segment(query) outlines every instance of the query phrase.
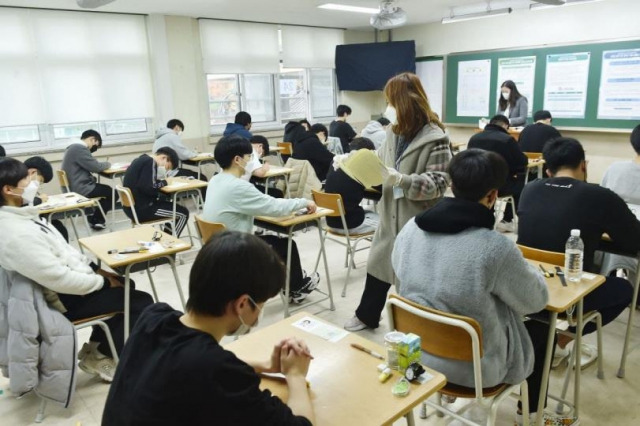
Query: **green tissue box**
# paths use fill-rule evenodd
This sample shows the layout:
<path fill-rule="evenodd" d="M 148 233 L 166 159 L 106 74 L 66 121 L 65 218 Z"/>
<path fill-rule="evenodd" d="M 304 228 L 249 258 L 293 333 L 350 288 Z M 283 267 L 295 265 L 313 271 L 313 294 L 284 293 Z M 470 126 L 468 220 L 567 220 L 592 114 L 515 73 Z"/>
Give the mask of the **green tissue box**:
<path fill-rule="evenodd" d="M 421 356 L 421 341 L 420 337 L 412 333 L 410 333 L 405 335 L 405 336 L 399 345 L 399 358 L 398 356 L 399 364 L 399 370 L 403 372 L 407 369 L 409 365 L 415 362 L 420 362 Z"/>

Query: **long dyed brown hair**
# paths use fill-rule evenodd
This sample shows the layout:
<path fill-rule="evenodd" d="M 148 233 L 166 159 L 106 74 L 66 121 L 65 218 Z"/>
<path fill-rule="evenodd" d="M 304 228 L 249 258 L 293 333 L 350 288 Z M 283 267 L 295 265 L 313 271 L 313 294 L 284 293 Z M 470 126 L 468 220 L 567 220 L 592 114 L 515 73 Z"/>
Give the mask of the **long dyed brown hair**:
<path fill-rule="evenodd" d="M 393 125 L 392 129 L 395 134 L 403 137 L 407 140 L 412 140 L 425 125 L 432 123 L 438 126 L 444 131 L 445 127 L 430 107 L 426 93 L 419 78 L 415 74 L 406 72 L 392 77 L 387 83 L 384 89 L 384 94 L 388 103 L 395 107 L 397 114 L 397 123 Z"/>

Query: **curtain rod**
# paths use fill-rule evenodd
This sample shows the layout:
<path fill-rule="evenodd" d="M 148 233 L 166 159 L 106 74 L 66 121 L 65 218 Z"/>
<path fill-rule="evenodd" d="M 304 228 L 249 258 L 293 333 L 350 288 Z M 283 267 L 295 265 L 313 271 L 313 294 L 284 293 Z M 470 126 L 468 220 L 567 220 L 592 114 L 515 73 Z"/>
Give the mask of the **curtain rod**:
<path fill-rule="evenodd" d="M 239 20 L 235 19 L 213 18 L 202 17 L 198 17 L 197 20 L 214 20 L 230 22 L 252 23 L 261 24 L 277 25 L 288 26 L 293 26 L 310 28 L 329 29 L 343 30 L 347 30 L 347 28 L 333 27 L 316 26 L 310 25 L 303 25 L 293 24 L 279 23 L 259 21 Z"/>

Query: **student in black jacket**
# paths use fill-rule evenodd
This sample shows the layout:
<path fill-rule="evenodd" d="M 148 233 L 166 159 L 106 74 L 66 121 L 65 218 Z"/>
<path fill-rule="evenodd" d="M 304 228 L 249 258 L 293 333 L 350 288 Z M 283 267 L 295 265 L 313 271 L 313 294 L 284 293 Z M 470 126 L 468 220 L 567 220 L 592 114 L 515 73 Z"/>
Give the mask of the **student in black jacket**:
<path fill-rule="evenodd" d="M 346 105 L 339 105 L 336 110 L 337 118 L 330 123 L 329 136 L 336 137 L 340 139 L 344 154 L 349 152 L 349 143 L 356 137 L 356 133 L 352 127 L 347 122 L 348 117 L 351 115 L 352 111 L 350 107 Z"/>
<path fill-rule="evenodd" d="M 331 166 L 327 175 L 325 186 L 325 192 L 330 193 L 337 193 L 341 195 L 343 201 L 345 213 L 345 222 L 350 234 L 355 234 L 375 231 L 379 222 L 379 217 L 377 213 L 364 210 L 361 204 L 365 194 L 365 187 L 361 184 L 349 176 L 340 168 L 335 169 Z M 351 151 L 355 151 L 361 149 L 375 150 L 375 145 L 369 138 L 355 138 L 350 145 Z M 326 217 L 327 226 L 331 227 L 333 231 L 340 233 L 344 233 L 342 221 L 340 217 Z"/>
<path fill-rule="evenodd" d="M 544 146 L 549 140 L 561 137 L 560 133 L 556 128 L 551 125 L 552 121 L 552 117 L 550 112 L 545 110 L 541 110 L 534 113 L 534 124 L 527 125 L 520 134 L 518 142 L 523 152 L 527 152 L 542 153 Z"/>
<path fill-rule="evenodd" d="M 220 344 L 224 336 L 245 334 L 260 321 L 266 301 L 280 293 L 285 277 L 285 270 L 279 256 L 264 242 L 254 235 L 238 232 L 225 232 L 216 235 L 201 249 L 192 267 L 189 284 L 189 300 L 184 314 L 163 303 L 156 304 L 146 310 L 139 319 L 121 355 L 117 370 L 106 401 L 102 421 L 103 426 L 170 425 L 310 426 L 316 421 L 305 379 L 312 357 L 307 344 L 296 338 L 286 338 L 274 343 L 270 358 L 249 362 L 240 359 Z M 288 389 L 287 404 L 267 390 L 260 390 L 260 373 L 283 373 Z"/>
<path fill-rule="evenodd" d="M 167 185 L 167 172 L 176 169 L 179 163 L 178 155 L 173 149 L 166 147 L 161 147 L 151 156 L 144 154 L 134 160 L 125 173 L 123 184 L 131 190 L 135 203 L 135 210 L 139 221 L 148 221 L 173 217 L 173 203 L 159 199 L 161 188 Z M 176 235 L 180 235 L 186 225 L 189 218 L 189 210 L 183 206 L 176 204 Z M 128 218 L 132 218 L 131 208 L 125 207 L 123 209 Z M 170 229 L 166 228 L 166 232 L 170 233 Z"/>
<path fill-rule="evenodd" d="M 586 182 L 587 171 L 584 151 L 578 140 L 567 138 L 558 138 L 547 143 L 543 153 L 548 169 L 549 179 L 538 180 L 527 185 L 522 193 L 518 210 L 519 220 L 518 243 L 539 249 L 564 253 L 566 242 L 572 229 L 579 229 L 584 243 L 584 271 L 599 272 L 594 263 L 594 254 L 601 241 L 603 233 L 607 233 L 620 249 L 630 252 L 640 252 L 640 223 L 622 199 L 611 190 Z M 603 326 L 612 321 L 631 303 L 632 288 L 629 282 L 621 278 L 607 277 L 606 282 L 584 298 L 584 312 L 598 310 L 602 315 Z M 563 336 L 559 336 L 556 353 L 559 357 L 568 356 L 568 351 L 564 348 L 569 341 Z M 591 352 L 587 358 L 589 362 L 595 359 L 595 350 L 582 348 L 582 352 Z M 595 324 L 585 324 L 584 335 L 595 331 Z"/>
<path fill-rule="evenodd" d="M 495 115 L 485 127 L 483 131 L 471 137 L 468 144 L 468 148 L 477 148 L 498 153 L 505 159 L 509 168 L 509 175 L 505 184 L 499 191 L 499 196 L 513 195 L 517 207 L 521 191 L 524 186 L 524 173 L 529 160 L 523 153 L 520 147 L 513 137 L 508 133 L 509 123 L 508 118 L 502 115 Z M 507 206 L 504 215 L 504 229 L 513 229 L 509 225 L 513 218 L 512 210 Z"/>
<path fill-rule="evenodd" d="M 294 146 L 292 158 L 296 159 L 309 161 L 320 181 L 324 181 L 333 160 L 334 154 L 328 151 L 314 132 L 306 132 L 301 124 L 297 122 L 293 122 L 287 124 L 293 128 L 299 128 L 303 130 L 295 133 Z M 326 131 L 326 127 L 323 129 Z"/>

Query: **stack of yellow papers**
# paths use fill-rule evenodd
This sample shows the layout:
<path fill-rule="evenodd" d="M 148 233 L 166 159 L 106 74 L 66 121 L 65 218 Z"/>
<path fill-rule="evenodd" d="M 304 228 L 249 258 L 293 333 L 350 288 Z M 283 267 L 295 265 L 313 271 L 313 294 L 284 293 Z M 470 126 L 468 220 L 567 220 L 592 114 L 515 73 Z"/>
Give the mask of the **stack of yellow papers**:
<path fill-rule="evenodd" d="M 371 188 L 382 184 L 384 180 L 382 171 L 386 168 L 374 150 L 360 149 L 353 153 L 341 163 L 340 168 L 349 176 L 361 184 L 366 188 Z"/>

